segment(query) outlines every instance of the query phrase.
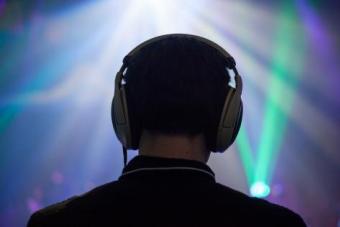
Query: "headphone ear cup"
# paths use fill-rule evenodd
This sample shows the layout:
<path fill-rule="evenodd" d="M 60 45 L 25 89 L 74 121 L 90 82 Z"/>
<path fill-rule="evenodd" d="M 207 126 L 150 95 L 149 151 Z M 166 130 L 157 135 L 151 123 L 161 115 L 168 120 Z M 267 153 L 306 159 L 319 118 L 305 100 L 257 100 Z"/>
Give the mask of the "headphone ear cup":
<path fill-rule="evenodd" d="M 116 97 L 113 97 L 111 105 L 111 117 L 112 123 L 114 130 L 114 131 L 116 135 L 120 142 L 120 140 L 119 137 L 120 139 L 119 133 L 117 127 L 117 125 L 115 113 L 115 108 L 114 101 L 115 103 L 114 98 Z"/>
<path fill-rule="evenodd" d="M 216 141 L 216 145 L 214 150 L 211 151 L 216 152 L 224 152 L 234 141 L 238 132 L 241 122 L 243 109 L 242 104 L 241 98 L 235 90 L 236 89 L 231 89 L 228 94 L 224 105 L 217 131 Z"/>
<path fill-rule="evenodd" d="M 115 94 L 113 98 L 111 109 L 111 116 L 114 130 L 118 139 L 126 149 L 133 149 L 131 138 L 132 138 L 130 125 L 129 120 L 128 111 L 124 85 L 120 88 L 115 87 L 120 90 L 116 91 L 115 90 Z"/>
<path fill-rule="evenodd" d="M 235 141 L 241 126 L 242 121 L 243 117 L 243 103 L 241 99 L 240 104 L 240 106 L 236 122 L 235 123 L 234 130 L 230 143 L 231 141 L 230 145 L 234 143 Z"/>

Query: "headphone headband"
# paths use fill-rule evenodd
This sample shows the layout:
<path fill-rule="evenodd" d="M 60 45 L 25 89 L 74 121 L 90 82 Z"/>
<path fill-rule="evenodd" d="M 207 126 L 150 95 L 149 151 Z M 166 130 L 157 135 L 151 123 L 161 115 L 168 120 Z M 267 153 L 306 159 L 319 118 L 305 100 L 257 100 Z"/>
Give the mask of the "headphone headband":
<path fill-rule="evenodd" d="M 155 37 L 145 41 L 140 44 L 133 49 L 125 56 L 122 63 L 128 65 L 130 59 L 134 56 L 142 49 L 152 43 L 153 43 L 170 38 L 183 37 L 191 38 L 200 41 L 205 44 L 216 49 L 220 53 L 224 56 L 227 61 L 227 65 L 228 69 L 230 69 L 234 70 L 236 65 L 236 63 L 233 57 L 224 49 L 216 43 L 212 41 L 202 37 L 196 35 L 176 33 L 177 34 L 168 34 Z"/>
<path fill-rule="evenodd" d="M 227 68 L 233 71 L 235 75 L 236 89 L 236 91 L 240 96 L 242 92 L 242 80 L 236 68 L 236 63 L 234 59 L 226 50 L 216 43 L 210 40 L 200 36 L 189 34 L 175 33 L 173 34 L 168 34 L 155 37 L 145 41 L 140 44 L 130 51 L 123 59 L 123 64 L 117 74 L 116 79 L 116 86 L 121 83 L 121 81 L 123 78 L 123 73 L 126 67 L 128 67 L 131 58 L 137 54 L 142 49 L 152 43 L 153 43 L 170 38 L 183 37 L 191 38 L 200 41 L 205 44 L 217 50 L 226 60 L 226 64 Z M 117 82 L 117 77 L 119 77 L 119 79 Z M 122 75 L 117 75 L 120 73 Z"/>

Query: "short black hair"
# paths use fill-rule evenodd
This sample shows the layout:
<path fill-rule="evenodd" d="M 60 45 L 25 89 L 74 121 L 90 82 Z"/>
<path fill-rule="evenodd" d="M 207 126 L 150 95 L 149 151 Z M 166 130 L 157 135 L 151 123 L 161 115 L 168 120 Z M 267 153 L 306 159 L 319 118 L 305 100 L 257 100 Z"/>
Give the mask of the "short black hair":
<path fill-rule="evenodd" d="M 188 37 L 171 37 L 150 44 L 139 51 L 130 61 L 125 75 L 126 87 L 126 94 L 129 112 L 129 117 L 134 133 L 140 134 L 142 129 L 157 133 L 168 134 L 173 134 L 194 135 L 202 133 L 206 136 L 207 142 L 209 144 L 215 143 L 217 128 L 221 115 L 224 102 L 229 89 L 228 85 L 230 78 L 223 55 L 214 48 L 198 40 Z"/>

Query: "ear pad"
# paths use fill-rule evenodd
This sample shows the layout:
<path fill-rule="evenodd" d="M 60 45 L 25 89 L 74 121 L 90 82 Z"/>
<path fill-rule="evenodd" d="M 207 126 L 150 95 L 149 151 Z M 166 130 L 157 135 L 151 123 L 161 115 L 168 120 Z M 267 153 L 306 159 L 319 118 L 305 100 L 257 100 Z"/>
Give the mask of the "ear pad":
<path fill-rule="evenodd" d="M 233 135 L 230 142 L 231 142 L 230 145 L 233 144 L 237 136 L 241 126 L 243 115 L 243 103 L 241 100 L 240 105 L 240 107 L 237 119 L 235 124 L 234 129 Z"/>
<path fill-rule="evenodd" d="M 238 92 L 235 91 L 235 89 L 231 89 L 228 94 L 222 111 L 220 122 L 218 126 L 216 141 L 216 148 L 211 150 L 214 152 L 223 152 L 234 142 L 240 127 L 241 122 L 242 118 L 243 110 L 241 98 Z"/>
<path fill-rule="evenodd" d="M 116 123 L 117 124 L 116 120 L 115 111 L 114 102 L 114 98 L 112 99 L 111 110 L 111 118 L 114 130 L 115 133 L 118 139 L 120 140 L 118 135 L 118 131 L 117 127 Z"/>
<path fill-rule="evenodd" d="M 111 108 L 111 116 L 114 129 L 117 137 L 124 147 L 128 149 L 136 149 L 131 145 L 133 145 L 131 139 L 131 130 L 129 121 L 127 104 L 124 85 L 123 84 L 120 88 L 118 85 L 115 88 L 115 92 L 112 103 Z"/>
<path fill-rule="evenodd" d="M 117 123 L 118 125 L 117 120 L 117 114 L 114 113 L 117 111 L 118 107 L 115 107 L 115 100 L 115 96 L 112 101 L 111 110 L 111 117 L 114 130 L 117 137 L 120 142 L 122 143 L 123 139 L 122 140 L 123 135 L 122 137 L 121 133 L 118 128 Z"/>

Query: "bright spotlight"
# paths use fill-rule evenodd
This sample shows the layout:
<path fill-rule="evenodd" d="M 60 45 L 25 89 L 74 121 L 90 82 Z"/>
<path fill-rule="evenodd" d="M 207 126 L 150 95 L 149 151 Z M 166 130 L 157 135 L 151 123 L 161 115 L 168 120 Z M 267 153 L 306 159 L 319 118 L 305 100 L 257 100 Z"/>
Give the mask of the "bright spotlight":
<path fill-rule="evenodd" d="M 270 193 L 270 188 L 266 183 L 262 182 L 256 182 L 251 185 L 250 190 L 251 195 L 255 197 L 262 198 L 267 197 Z"/>

